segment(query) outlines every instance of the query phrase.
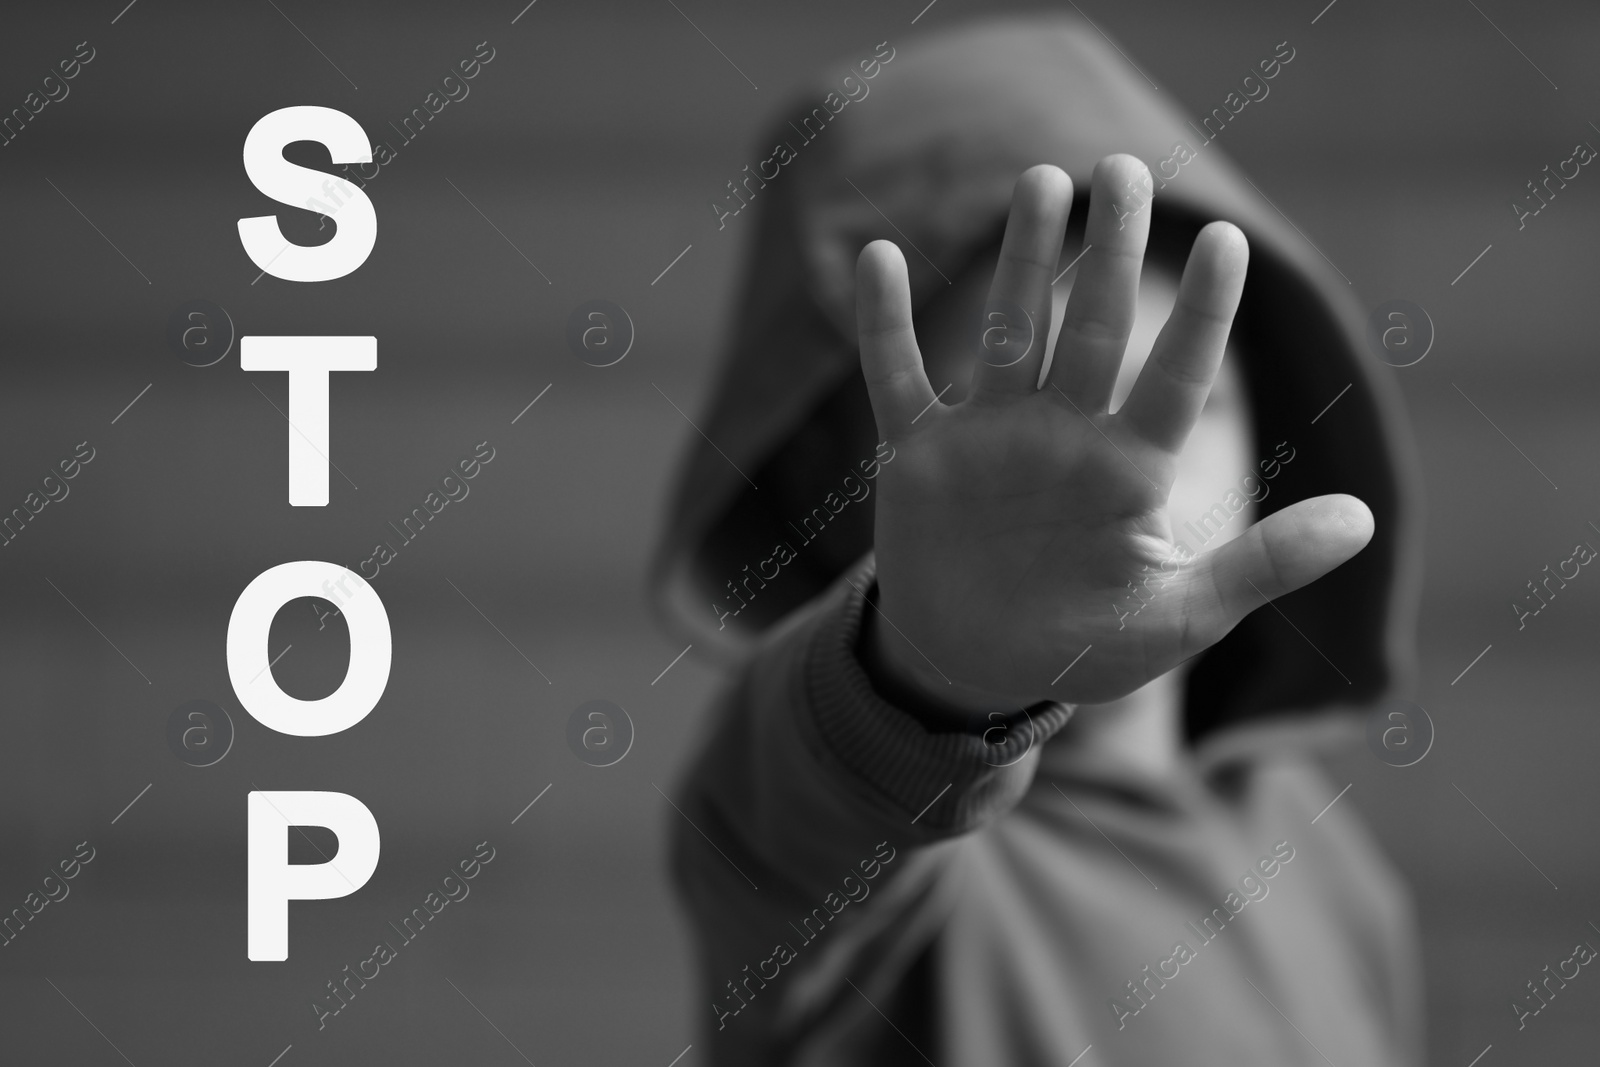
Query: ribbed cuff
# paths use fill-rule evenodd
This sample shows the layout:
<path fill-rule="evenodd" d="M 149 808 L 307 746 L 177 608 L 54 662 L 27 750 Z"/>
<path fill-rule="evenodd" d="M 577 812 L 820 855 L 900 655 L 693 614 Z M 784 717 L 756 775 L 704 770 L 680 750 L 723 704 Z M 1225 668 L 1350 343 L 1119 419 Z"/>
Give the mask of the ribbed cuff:
<path fill-rule="evenodd" d="M 909 711 L 886 701 L 874 688 L 856 653 L 863 615 L 876 575 L 871 556 L 842 579 L 848 584 L 834 594 L 839 598 L 818 620 L 805 654 L 804 671 L 808 707 L 818 736 L 835 759 L 922 828 L 938 835 L 968 832 L 1012 807 L 1025 793 L 1037 762 L 1037 750 L 1069 720 L 1073 709 L 1060 703 L 1040 703 L 1011 715 L 976 717 L 970 730 L 935 731 Z"/>

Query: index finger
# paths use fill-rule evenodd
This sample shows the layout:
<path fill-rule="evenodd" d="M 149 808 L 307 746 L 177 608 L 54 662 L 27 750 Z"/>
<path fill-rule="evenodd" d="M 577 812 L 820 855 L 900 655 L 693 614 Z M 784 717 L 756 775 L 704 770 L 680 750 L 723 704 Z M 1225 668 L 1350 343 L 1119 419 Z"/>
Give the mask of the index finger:
<path fill-rule="evenodd" d="M 1161 331 L 1129 397 L 1118 413 L 1140 437 L 1171 452 L 1181 449 L 1200 414 L 1223 357 L 1232 322 L 1241 297 L 1248 261 L 1248 243 L 1240 230 L 1228 222 L 1212 222 L 1197 236 L 1183 274 L 1174 310 Z"/>

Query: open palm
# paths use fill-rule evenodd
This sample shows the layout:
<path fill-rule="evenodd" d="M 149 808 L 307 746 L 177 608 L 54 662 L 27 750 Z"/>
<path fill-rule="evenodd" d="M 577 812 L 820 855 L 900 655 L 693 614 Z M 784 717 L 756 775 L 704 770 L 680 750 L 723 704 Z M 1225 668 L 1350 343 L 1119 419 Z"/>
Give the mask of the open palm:
<path fill-rule="evenodd" d="M 1166 507 L 1180 452 L 1204 405 L 1243 287 L 1248 253 L 1244 236 L 1228 223 L 1211 223 L 1196 237 L 1175 307 L 1125 404 L 1111 414 L 1109 403 L 1133 322 L 1148 224 L 1148 171 L 1133 157 L 1113 155 L 1095 169 L 1083 257 L 1046 382 L 1038 388 L 1051 312 L 1051 284 L 1072 199 L 1071 180 L 1055 166 L 1032 167 L 1018 182 L 985 317 L 991 328 L 963 402 L 942 405 L 928 382 L 914 334 L 904 258 L 891 242 L 874 241 L 859 256 L 857 290 L 861 360 L 880 434 L 895 445 L 897 460 L 880 475 L 875 536 L 880 624 L 870 631 L 881 663 L 942 706 L 978 710 L 1012 708 L 1046 699 L 1093 704 L 1122 697 L 1216 642 L 1252 610 L 1321 576 L 1358 552 L 1372 536 L 1371 512 L 1354 497 L 1335 495 L 1301 501 L 1256 523 L 1238 539 L 1195 557 L 1173 543 Z"/>

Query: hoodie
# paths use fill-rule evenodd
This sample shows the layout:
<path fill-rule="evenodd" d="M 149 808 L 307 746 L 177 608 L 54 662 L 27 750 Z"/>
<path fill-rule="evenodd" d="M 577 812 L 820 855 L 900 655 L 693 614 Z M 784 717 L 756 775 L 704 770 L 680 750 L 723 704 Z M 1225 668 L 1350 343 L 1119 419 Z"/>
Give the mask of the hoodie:
<path fill-rule="evenodd" d="M 709 1062 L 716 1064 L 1072 1064 L 1246 1063 L 1399 1065 L 1421 1063 L 1422 1007 L 1413 916 L 1406 892 L 1368 835 L 1311 761 L 1318 748 L 1359 739 L 1367 715 L 1414 684 L 1417 467 L 1393 385 L 1363 347 L 1363 314 L 1345 282 L 1227 159 L 1216 141 L 1235 108 L 1197 126 L 1186 121 L 1093 29 L 1054 15 L 983 21 L 878 50 L 870 82 L 866 62 L 833 72 L 771 129 L 776 176 L 745 187 L 755 248 L 709 409 L 681 474 L 652 572 L 656 601 L 669 626 L 737 670 L 674 801 L 673 875 L 696 937 Z M 1250 615 L 1186 671 L 1182 717 L 1188 757 L 1172 777 L 1087 760 L 1056 734 L 1072 711 L 1062 704 L 1032 707 L 1003 766 L 980 734 L 936 731 L 874 691 L 854 653 L 872 573 L 872 485 L 894 448 L 877 440 L 854 341 L 853 270 L 858 249 L 880 236 L 907 248 L 914 305 L 925 308 L 961 269 L 999 241 L 1016 176 L 1038 162 L 1060 165 L 1084 191 L 1096 160 L 1117 151 L 1145 159 L 1156 181 L 1148 255 L 1180 263 L 1201 225 L 1225 218 L 1248 235 L 1252 262 L 1233 332 L 1260 456 L 1295 450 L 1259 506 L 1264 514 L 1310 496 L 1343 491 L 1366 501 L 1377 522 L 1372 543 L 1335 573 Z M 1258 103 L 1295 58 L 1287 41 L 1266 55 L 1244 90 Z"/>

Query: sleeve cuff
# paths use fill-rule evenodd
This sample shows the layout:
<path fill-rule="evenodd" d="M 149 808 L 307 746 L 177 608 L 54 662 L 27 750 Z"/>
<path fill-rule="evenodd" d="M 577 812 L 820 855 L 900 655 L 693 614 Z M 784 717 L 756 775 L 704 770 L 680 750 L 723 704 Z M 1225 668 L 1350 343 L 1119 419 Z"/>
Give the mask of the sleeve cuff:
<path fill-rule="evenodd" d="M 876 610 L 866 600 L 875 580 L 875 562 L 871 554 L 840 579 L 807 642 L 803 670 L 807 699 L 800 703 L 801 714 L 810 718 L 815 738 L 834 760 L 925 831 L 944 836 L 973 830 L 1016 804 L 1030 785 L 1040 748 L 1068 721 L 1072 707 L 1047 701 L 1007 715 L 996 713 L 961 731 L 934 731 L 907 709 L 887 702 L 874 688 L 855 652 L 865 610 Z"/>

